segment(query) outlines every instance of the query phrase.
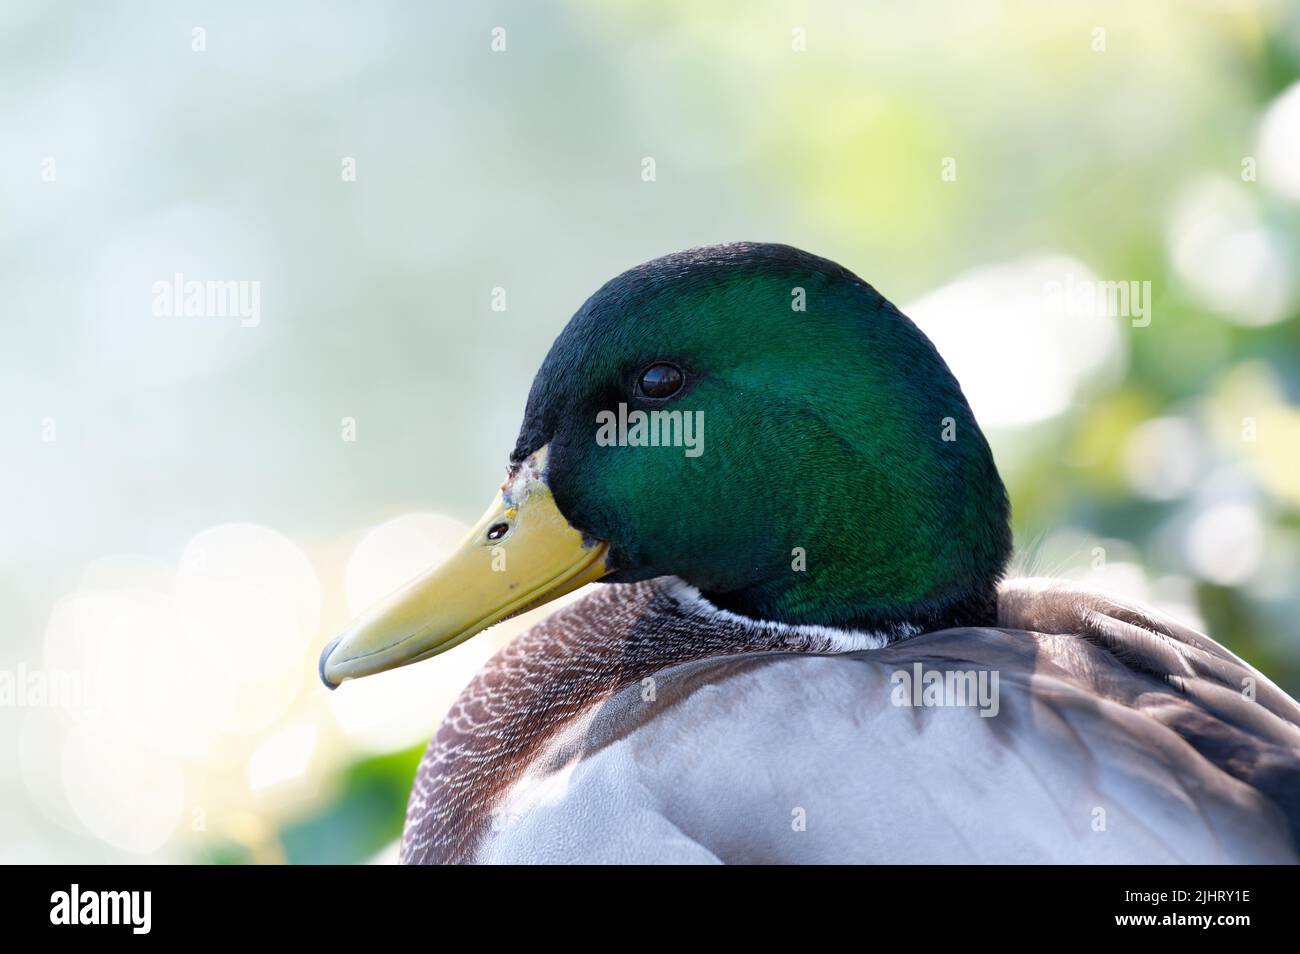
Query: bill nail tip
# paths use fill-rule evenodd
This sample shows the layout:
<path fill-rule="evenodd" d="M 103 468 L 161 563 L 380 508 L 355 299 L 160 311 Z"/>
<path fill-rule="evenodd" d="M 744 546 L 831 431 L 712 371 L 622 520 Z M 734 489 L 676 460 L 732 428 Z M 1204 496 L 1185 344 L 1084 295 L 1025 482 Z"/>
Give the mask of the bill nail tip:
<path fill-rule="evenodd" d="M 331 642 L 324 647 L 319 658 L 318 669 L 319 676 L 321 681 L 326 688 L 332 691 L 338 688 L 341 683 L 337 682 L 332 682 L 327 675 L 326 670 L 326 664 L 334 648 L 338 645 L 342 638 L 342 635 L 334 638 Z"/>

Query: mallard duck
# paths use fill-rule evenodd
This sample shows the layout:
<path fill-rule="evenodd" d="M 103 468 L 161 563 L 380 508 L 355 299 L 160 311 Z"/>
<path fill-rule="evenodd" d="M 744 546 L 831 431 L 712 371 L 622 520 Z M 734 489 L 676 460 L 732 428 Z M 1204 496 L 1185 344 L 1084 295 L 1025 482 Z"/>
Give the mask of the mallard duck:
<path fill-rule="evenodd" d="M 785 245 L 740 243 L 695 249 L 652 260 L 612 279 L 583 304 L 557 338 L 534 380 L 504 485 L 457 553 L 356 622 L 322 652 L 319 674 L 327 686 L 436 656 L 497 622 L 599 579 L 604 585 L 529 630 L 492 659 L 460 696 L 429 745 L 411 793 L 400 857 L 410 862 L 1296 862 L 1300 825 L 1300 705 L 1216 642 L 1147 608 L 1058 581 L 1004 578 L 1012 550 L 1008 499 L 989 447 L 955 379 L 925 334 L 871 286 L 840 265 Z"/>

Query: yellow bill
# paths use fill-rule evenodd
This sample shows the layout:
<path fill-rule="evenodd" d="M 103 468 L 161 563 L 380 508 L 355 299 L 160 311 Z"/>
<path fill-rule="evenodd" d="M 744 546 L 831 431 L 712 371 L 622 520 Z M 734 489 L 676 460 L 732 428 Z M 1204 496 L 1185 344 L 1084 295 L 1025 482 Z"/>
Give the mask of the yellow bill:
<path fill-rule="evenodd" d="M 528 458 L 506 482 L 489 508 L 448 561 L 415 578 L 355 622 L 322 651 L 319 669 L 323 683 L 334 689 L 345 679 L 357 678 L 429 658 L 455 646 L 496 623 L 572 591 L 613 571 L 606 563 L 608 545 L 602 542 L 586 542 L 559 512 L 545 479 L 546 446 Z"/>

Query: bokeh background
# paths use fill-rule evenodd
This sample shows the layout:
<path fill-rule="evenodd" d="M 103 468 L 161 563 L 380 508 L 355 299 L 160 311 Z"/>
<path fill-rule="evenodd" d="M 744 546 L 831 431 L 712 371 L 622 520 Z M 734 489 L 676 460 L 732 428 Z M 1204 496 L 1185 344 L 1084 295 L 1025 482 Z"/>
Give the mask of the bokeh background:
<path fill-rule="evenodd" d="M 692 245 L 740 239 L 784 241 L 835 259 L 865 277 L 916 319 L 950 360 L 988 433 L 1012 494 L 1021 568 L 1098 582 L 1203 627 L 1292 691 L 1300 684 L 1300 12 L 1280 0 L 1165 3 L 752 3 L 624 2 L 199 4 L 6 0 L 0 19 L 0 680 L 0 861 L 390 861 L 420 747 L 474 669 L 531 620 L 512 621 L 434 661 L 325 692 L 315 678 L 316 654 L 355 612 L 449 550 L 498 484 L 534 370 L 567 317 L 603 280 L 645 259 Z M 185 277 L 260 283 L 260 319 L 154 316 L 153 284 Z M 1052 293 L 1101 281 L 1150 282 L 1149 324 Z M 59 680 L 88 689 L 80 699 L 14 691 Z"/>

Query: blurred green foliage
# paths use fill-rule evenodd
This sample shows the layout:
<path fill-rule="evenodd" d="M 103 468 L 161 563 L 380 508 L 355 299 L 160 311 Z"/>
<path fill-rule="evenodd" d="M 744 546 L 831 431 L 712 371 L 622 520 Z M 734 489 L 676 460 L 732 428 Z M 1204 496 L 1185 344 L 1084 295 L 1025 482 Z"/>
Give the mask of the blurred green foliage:
<path fill-rule="evenodd" d="M 280 828 L 277 834 L 278 860 L 296 864 L 352 864 L 375 858 L 400 837 L 408 798 L 425 745 L 418 745 L 405 750 L 360 760 L 347 767 L 333 785 L 334 793 Z M 259 860 L 249 846 L 229 841 L 216 841 L 206 847 L 195 860 L 216 864 L 246 864 Z"/>
<path fill-rule="evenodd" d="M 349 863 L 374 857 L 400 836 L 408 798 L 425 746 L 421 745 L 403 751 L 359 761 L 348 768 L 340 782 L 338 795 L 313 815 L 290 824 L 280 831 L 287 862 L 313 864 Z"/>

